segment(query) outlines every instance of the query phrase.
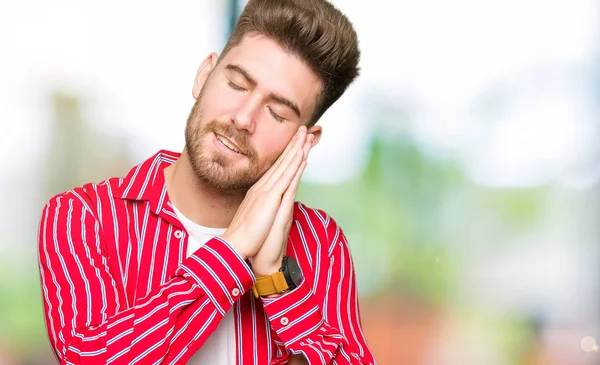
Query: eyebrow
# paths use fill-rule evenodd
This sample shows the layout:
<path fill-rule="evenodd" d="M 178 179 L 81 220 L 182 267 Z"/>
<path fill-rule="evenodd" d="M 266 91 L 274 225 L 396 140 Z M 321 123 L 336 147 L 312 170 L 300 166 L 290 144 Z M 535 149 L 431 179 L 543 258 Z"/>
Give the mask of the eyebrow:
<path fill-rule="evenodd" d="M 291 109 L 296 115 L 299 118 L 301 118 L 301 114 L 300 110 L 296 104 L 290 100 L 282 96 L 278 95 L 272 92 L 268 97 L 276 102 L 284 105 Z M 225 66 L 225 69 L 241 74 L 252 86 L 256 86 L 258 84 L 255 79 L 252 78 L 244 69 L 237 65 L 229 64 Z"/>

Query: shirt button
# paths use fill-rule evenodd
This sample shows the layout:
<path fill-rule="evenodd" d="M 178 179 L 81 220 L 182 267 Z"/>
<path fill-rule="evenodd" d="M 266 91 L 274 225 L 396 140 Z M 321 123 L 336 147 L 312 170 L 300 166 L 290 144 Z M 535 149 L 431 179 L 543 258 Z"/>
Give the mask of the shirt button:
<path fill-rule="evenodd" d="M 285 326 L 288 325 L 289 321 L 287 317 L 282 317 L 280 321 L 281 325 Z"/>
<path fill-rule="evenodd" d="M 235 297 L 236 297 L 240 294 L 240 290 L 238 288 L 234 288 L 231 292 L 231 294 Z"/>
<path fill-rule="evenodd" d="M 183 237 L 183 232 L 181 230 L 177 230 L 174 232 L 174 236 L 179 239 Z"/>

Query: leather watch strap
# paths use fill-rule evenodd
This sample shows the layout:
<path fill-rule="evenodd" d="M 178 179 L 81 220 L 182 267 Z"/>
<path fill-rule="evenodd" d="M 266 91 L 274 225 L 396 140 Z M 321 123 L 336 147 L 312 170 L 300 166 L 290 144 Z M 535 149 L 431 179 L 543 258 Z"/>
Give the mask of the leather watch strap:
<path fill-rule="evenodd" d="M 252 289 L 255 296 L 257 298 L 260 296 L 264 296 L 281 293 L 285 292 L 289 287 L 286 281 L 284 274 L 281 272 L 277 272 L 267 276 L 256 278 L 256 282 Z"/>

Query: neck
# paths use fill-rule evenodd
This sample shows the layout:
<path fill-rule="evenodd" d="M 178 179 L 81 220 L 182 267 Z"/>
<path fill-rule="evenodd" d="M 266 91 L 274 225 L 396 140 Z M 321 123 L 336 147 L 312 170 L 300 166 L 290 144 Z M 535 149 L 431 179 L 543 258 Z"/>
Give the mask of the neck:
<path fill-rule="evenodd" d="M 246 191 L 225 191 L 219 190 L 205 183 L 195 175 L 189 160 L 189 154 L 185 148 L 179 159 L 170 166 L 164 169 L 165 182 L 168 194 L 170 200 L 182 214 L 192 221 L 205 227 L 218 228 L 227 228 L 230 224 L 239 206 L 245 197 Z"/>

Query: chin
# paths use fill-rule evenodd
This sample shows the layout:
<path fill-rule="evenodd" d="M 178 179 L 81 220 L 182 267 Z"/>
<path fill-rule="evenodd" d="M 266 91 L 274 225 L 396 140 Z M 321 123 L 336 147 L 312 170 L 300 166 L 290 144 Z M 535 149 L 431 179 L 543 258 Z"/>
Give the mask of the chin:
<path fill-rule="evenodd" d="M 203 183 L 219 190 L 228 191 L 248 190 L 258 180 L 251 173 L 252 170 L 248 168 L 242 169 L 231 166 L 231 163 L 224 163 L 220 158 L 207 158 L 201 155 L 191 164 L 196 175 Z"/>

